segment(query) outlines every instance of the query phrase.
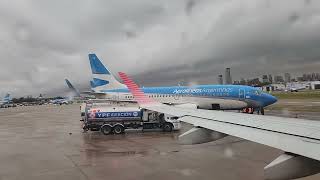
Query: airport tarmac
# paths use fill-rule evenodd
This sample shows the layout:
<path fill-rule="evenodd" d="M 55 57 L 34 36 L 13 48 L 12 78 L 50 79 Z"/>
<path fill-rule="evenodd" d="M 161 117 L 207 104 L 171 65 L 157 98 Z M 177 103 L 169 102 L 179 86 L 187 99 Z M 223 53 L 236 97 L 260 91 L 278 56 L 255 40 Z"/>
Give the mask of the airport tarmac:
<path fill-rule="evenodd" d="M 21 107 L 6 109 L 0 109 L 0 180 L 35 179 L 71 180 L 86 179 L 138 180 L 145 179 L 161 180 L 165 179 L 186 180 L 202 179 L 233 180 L 239 179 L 250 180 L 256 180 L 263 179 L 263 167 L 282 153 L 280 150 L 233 137 L 228 137 L 218 141 L 197 145 L 179 145 L 177 139 L 179 132 L 174 133 L 152 132 L 129 132 L 123 135 L 115 135 L 105 136 L 98 132 L 91 132 L 83 133 L 81 127 L 79 105 L 74 105 L 52 106 L 54 105 Z M 320 174 L 303 179 L 312 180 L 320 179 Z M 270 109 L 266 114 L 277 114 Z M 188 125 L 183 128 L 187 129 Z"/>

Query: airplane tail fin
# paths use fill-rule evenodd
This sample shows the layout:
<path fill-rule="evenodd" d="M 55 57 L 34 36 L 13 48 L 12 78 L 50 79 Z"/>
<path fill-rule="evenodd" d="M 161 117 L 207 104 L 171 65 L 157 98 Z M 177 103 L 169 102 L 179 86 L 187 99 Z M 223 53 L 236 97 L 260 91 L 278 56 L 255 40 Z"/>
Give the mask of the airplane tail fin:
<path fill-rule="evenodd" d="M 112 74 L 103 64 L 96 55 L 97 54 L 88 54 L 89 58 L 91 69 L 93 75 L 93 79 L 90 83 L 92 90 L 98 92 L 96 91 L 107 90 L 111 90 L 115 89 L 126 88 L 126 86 L 118 81 Z"/>
<path fill-rule="evenodd" d="M 95 88 L 95 86 L 93 80 L 92 81 L 91 79 L 90 84 L 91 89 Z"/>
<path fill-rule="evenodd" d="M 10 101 L 11 99 L 11 97 L 9 93 L 7 93 L 3 99 L 3 101 Z"/>
<path fill-rule="evenodd" d="M 80 93 L 79 90 L 74 87 L 68 79 L 65 79 L 65 81 L 68 86 L 70 90 L 73 90 L 71 91 L 75 94 L 73 95 L 80 97 Z"/>

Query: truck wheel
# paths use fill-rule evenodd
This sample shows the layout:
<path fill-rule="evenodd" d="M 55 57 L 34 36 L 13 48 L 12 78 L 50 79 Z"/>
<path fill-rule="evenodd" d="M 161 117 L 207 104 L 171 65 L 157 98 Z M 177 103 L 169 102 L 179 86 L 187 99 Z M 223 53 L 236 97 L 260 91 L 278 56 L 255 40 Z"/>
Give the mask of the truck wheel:
<path fill-rule="evenodd" d="M 113 130 L 115 134 L 120 134 L 124 133 L 124 127 L 120 125 L 115 125 L 117 126 L 114 126 Z"/>
<path fill-rule="evenodd" d="M 111 134 L 113 129 L 112 128 L 110 125 L 104 125 L 101 127 L 101 131 L 104 135 L 108 135 Z"/>
<path fill-rule="evenodd" d="M 173 125 L 170 123 L 165 123 L 163 127 L 163 131 L 167 132 L 171 132 L 173 129 Z"/>

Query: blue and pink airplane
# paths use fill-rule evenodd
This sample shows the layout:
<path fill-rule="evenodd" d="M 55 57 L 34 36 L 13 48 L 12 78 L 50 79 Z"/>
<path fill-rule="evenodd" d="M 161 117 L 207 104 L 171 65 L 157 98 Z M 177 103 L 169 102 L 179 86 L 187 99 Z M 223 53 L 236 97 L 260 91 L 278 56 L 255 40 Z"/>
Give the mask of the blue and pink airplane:
<path fill-rule="evenodd" d="M 197 85 L 195 86 L 174 86 L 152 87 L 145 87 L 141 89 L 146 95 L 164 104 L 186 106 L 190 105 L 200 109 L 225 110 L 241 110 L 245 108 L 252 108 L 261 111 L 263 114 L 263 108 L 276 102 L 277 98 L 254 87 L 241 85 Z M 103 64 L 95 54 L 89 54 L 89 59 L 93 77 L 93 79 L 90 83 L 94 95 L 99 98 L 109 99 L 117 101 L 134 101 L 134 98 L 126 86 L 118 81 L 112 74 Z"/>

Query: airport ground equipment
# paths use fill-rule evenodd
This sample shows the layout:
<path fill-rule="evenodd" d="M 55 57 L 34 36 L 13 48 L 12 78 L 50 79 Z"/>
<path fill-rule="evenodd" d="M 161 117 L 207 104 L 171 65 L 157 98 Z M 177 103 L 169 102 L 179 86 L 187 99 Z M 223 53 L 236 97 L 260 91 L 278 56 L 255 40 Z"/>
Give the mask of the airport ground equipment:
<path fill-rule="evenodd" d="M 166 132 L 170 132 L 175 130 L 179 130 L 181 126 L 179 121 L 177 117 L 167 115 L 163 113 L 160 113 L 148 110 L 141 109 L 136 106 L 115 105 L 99 103 L 91 104 L 87 103 L 85 107 L 85 111 L 82 117 L 82 121 L 84 122 L 83 127 L 85 131 L 91 130 L 92 131 L 101 131 L 104 135 L 115 134 L 122 134 L 127 129 L 140 129 L 144 130 L 149 129 L 161 129 Z"/>

